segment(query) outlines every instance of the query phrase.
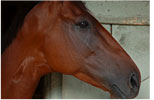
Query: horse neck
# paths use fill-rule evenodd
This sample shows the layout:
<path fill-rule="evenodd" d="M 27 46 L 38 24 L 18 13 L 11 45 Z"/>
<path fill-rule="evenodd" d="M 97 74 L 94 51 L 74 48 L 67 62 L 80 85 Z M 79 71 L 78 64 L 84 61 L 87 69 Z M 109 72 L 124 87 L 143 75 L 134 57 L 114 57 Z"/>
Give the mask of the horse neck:
<path fill-rule="evenodd" d="M 6 50 L 3 54 L 2 57 L 2 98 L 32 98 L 33 94 L 41 76 L 51 72 L 51 70 L 47 63 L 47 62 L 43 53 L 40 45 L 31 44 L 30 42 L 34 42 L 35 44 L 35 40 L 31 41 L 32 40 L 27 40 L 27 42 L 24 42 L 18 39 L 17 39 L 13 41 L 13 42 Z M 39 44 L 38 42 L 37 44 Z"/>

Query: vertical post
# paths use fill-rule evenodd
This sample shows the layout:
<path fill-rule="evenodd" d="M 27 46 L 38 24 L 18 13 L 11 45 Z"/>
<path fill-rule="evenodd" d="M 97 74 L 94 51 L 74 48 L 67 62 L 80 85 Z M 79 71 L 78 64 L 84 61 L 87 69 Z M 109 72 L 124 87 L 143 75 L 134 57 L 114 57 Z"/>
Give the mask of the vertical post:
<path fill-rule="evenodd" d="M 45 77 L 44 92 L 45 92 L 44 97 L 45 95 L 45 99 L 61 99 L 62 97 L 62 74 L 55 72 L 56 73 L 49 74 Z"/>

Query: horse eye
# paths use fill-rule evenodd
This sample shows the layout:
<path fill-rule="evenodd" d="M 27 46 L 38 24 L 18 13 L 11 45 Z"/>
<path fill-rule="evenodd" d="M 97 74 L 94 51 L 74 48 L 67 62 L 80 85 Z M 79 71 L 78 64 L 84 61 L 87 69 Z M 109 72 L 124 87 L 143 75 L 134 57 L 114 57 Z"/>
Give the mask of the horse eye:
<path fill-rule="evenodd" d="M 85 28 L 89 25 L 87 21 L 83 21 L 79 23 L 78 22 L 78 26 L 81 28 Z"/>

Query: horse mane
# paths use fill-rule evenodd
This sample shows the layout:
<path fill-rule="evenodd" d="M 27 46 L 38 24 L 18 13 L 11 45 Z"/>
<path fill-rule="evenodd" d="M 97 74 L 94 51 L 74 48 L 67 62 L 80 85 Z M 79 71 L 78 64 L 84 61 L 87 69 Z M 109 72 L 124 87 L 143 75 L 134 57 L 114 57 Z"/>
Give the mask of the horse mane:
<path fill-rule="evenodd" d="M 1 40 L 2 44 L 1 42 L 1 55 L 4 52 L 7 47 L 11 44 L 13 40 L 16 36 L 18 31 L 21 27 L 23 25 L 24 19 L 27 14 L 34 6 L 40 2 L 41 1 L 21 1 L 23 2 L 17 1 L 2 1 L 2 11 L 1 9 L 2 13 L 2 23 Z M 81 1 L 75 1 L 77 2 L 72 2 L 76 5 L 83 9 L 88 11 L 88 10 L 85 6 L 85 2 Z M 10 13 L 5 13 L 8 12 Z"/>
<path fill-rule="evenodd" d="M 2 41 L 1 46 L 2 44 L 1 49 L 1 55 L 4 52 L 7 47 L 11 44 L 13 40 L 16 36 L 18 31 L 21 27 L 24 21 L 24 19 L 26 15 L 38 2 L 39 1 L 21 1 L 23 2 L 17 1 L 2 1 L 1 4 L 2 8 L 1 12 L 2 10 L 2 17 L 1 17 L 2 22 L 1 26 L 2 24 L 1 37 L 1 43 Z M 7 13 L 8 12 L 10 13 Z"/>

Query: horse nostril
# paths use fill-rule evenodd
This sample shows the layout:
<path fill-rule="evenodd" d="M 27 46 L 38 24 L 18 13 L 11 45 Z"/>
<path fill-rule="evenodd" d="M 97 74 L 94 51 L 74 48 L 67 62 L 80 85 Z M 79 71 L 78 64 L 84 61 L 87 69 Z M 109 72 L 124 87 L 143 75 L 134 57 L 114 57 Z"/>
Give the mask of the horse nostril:
<path fill-rule="evenodd" d="M 139 82 L 137 77 L 136 74 L 132 74 L 130 77 L 129 83 L 130 81 L 130 87 L 134 89 L 137 89 L 139 86 Z"/>

